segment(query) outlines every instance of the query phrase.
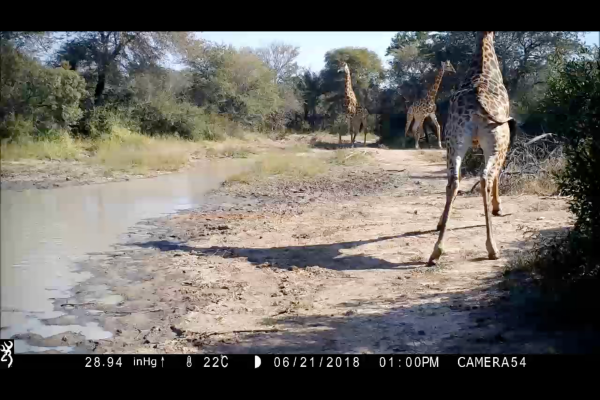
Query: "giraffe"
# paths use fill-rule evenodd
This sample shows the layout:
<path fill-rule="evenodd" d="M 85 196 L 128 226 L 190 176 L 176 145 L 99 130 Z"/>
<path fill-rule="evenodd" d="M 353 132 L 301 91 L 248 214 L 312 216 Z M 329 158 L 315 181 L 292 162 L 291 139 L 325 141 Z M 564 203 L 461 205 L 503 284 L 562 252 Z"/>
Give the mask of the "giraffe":
<path fill-rule="evenodd" d="M 345 72 L 345 80 L 344 109 L 349 132 L 351 137 L 351 146 L 354 147 L 354 142 L 357 135 L 361 128 L 364 129 L 365 136 L 364 140 L 364 144 L 366 147 L 367 127 L 367 120 L 368 112 L 365 108 L 358 105 L 356 96 L 352 88 L 352 84 L 350 70 L 346 62 L 342 62 L 341 67 L 338 72 Z M 341 132 L 339 134 L 339 145 L 342 145 Z"/>
<path fill-rule="evenodd" d="M 447 167 L 448 183 L 446 189 L 446 204 L 437 226 L 439 236 L 427 265 L 434 265 L 443 253 L 444 238 L 451 209 L 459 188 L 461 163 L 470 145 L 474 147 L 478 145 L 484 150 L 485 167 L 480 178 L 486 223 L 486 247 L 489 259 L 493 260 L 498 259 L 500 255 L 493 236 L 491 215 L 502 216 L 498 185 L 499 173 L 504 163 L 508 149 L 511 135 L 516 130 L 516 123 L 510 115 L 509 99 L 498 63 L 494 47 L 494 31 L 483 31 L 477 33 L 476 50 L 464 81 L 450 99 L 449 114 L 445 128 L 447 153 Z"/>
<path fill-rule="evenodd" d="M 446 62 L 442 62 L 434 83 L 425 97 L 412 104 L 408 110 L 407 115 L 407 119 L 405 131 L 406 136 L 411 136 L 415 138 L 415 148 L 419 149 L 419 141 L 423 134 L 429 144 L 429 139 L 427 134 L 425 134 L 423 124 L 426 118 L 430 118 L 435 127 L 438 140 L 438 147 L 442 150 L 441 135 L 441 130 L 435 114 L 436 110 L 436 98 L 439 87 L 445 72 L 455 73 L 456 71 L 448 59 Z M 411 124 L 414 123 L 411 130 Z"/>

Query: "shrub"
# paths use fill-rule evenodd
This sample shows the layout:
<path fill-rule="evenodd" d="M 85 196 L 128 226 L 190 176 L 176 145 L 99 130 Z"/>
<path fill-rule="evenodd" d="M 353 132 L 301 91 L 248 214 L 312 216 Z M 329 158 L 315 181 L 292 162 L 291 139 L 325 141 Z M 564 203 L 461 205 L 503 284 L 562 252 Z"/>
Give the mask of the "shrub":
<path fill-rule="evenodd" d="M 15 127 L 15 115 L 19 115 L 24 120 L 30 121 L 34 128 L 29 130 L 29 134 L 33 135 L 53 129 L 58 130 L 68 130 L 84 116 L 79 104 L 89 95 L 85 87 L 85 81 L 75 72 L 61 68 L 48 68 L 44 67 L 34 60 L 16 51 L 8 44 L 3 43 L 1 47 L 1 64 L 2 72 L 0 79 L 1 94 L 0 99 L 0 117 L 3 123 L 1 134 L 3 138 L 16 139 L 15 135 L 23 131 L 9 131 L 11 127 Z"/>
<path fill-rule="evenodd" d="M 565 139 L 567 145 L 565 149 L 566 165 L 564 172 L 558 175 L 558 183 L 563 194 L 571 197 L 570 208 L 576 217 L 575 229 L 600 244 L 600 58 L 590 59 L 590 53 L 584 52 L 579 59 L 567 62 L 550 78 L 548 94 L 542 104 L 549 116 L 549 122 L 555 132 Z"/>
<path fill-rule="evenodd" d="M 557 175 L 558 189 L 570 198 L 570 209 L 575 217 L 575 224 L 568 234 L 549 238 L 539 235 L 531 251 L 513 261 L 511 267 L 529 272 L 538 281 L 543 294 L 550 294 L 557 311 L 567 311 L 561 315 L 572 318 L 576 315 L 584 318 L 577 320 L 586 324 L 599 323 L 600 310 L 595 297 L 600 285 L 600 255 L 597 251 L 600 235 L 600 58 L 593 59 L 587 51 L 582 51 L 579 58 L 557 65 L 549 80 L 549 90 L 540 105 L 541 110 L 547 113 L 551 129 L 563 138 L 565 143 L 565 167 Z M 579 313 L 586 308 L 588 313 Z"/>

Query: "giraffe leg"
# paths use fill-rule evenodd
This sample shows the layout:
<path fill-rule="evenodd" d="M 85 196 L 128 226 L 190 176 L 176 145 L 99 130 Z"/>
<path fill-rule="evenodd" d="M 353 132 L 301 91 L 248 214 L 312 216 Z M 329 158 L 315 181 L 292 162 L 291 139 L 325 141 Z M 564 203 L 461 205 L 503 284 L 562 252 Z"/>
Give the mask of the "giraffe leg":
<path fill-rule="evenodd" d="M 447 150 L 448 180 L 446 191 L 446 203 L 438 224 L 437 229 L 440 233 L 428 263 L 429 266 L 435 265 L 436 261 L 440 258 L 444 250 L 444 239 L 450 214 L 459 189 L 460 181 L 460 173 L 461 163 L 467 150 L 467 143 L 470 143 L 471 130 L 465 129 L 468 138 L 463 137 L 456 140 L 453 145 L 449 145 Z M 457 127 L 456 129 L 461 129 Z"/>
<path fill-rule="evenodd" d="M 422 128 L 423 122 L 422 120 L 415 118 L 415 123 L 413 127 L 413 130 L 415 142 L 415 149 L 419 149 L 419 142 L 421 135 Z"/>
<path fill-rule="evenodd" d="M 508 126 L 507 124 L 493 128 L 484 135 L 480 135 L 480 144 L 484 151 L 485 165 L 481 178 L 481 189 L 483 197 L 484 207 L 484 212 L 486 220 L 486 247 L 489 259 L 494 260 L 499 258 L 500 256 L 493 234 L 492 217 L 492 203 L 494 188 L 502 165 L 506 156 L 506 151 L 507 143 L 502 140 L 510 135 Z"/>
<path fill-rule="evenodd" d="M 499 173 L 494 180 L 492 195 L 492 215 L 497 216 L 503 216 L 500 197 L 499 192 Z"/>
<path fill-rule="evenodd" d="M 354 146 L 354 137 L 353 133 L 354 129 L 354 116 L 350 116 L 349 121 L 349 125 L 348 131 L 350 135 L 350 140 L 352 149 Z"/>
<path fill-rule="evenodd" d="M 431 113 L 430 116 L 431 120 L 433 123 L 436 129 L 436 133 L 438 141 L 438 148 L 441 149 L 442 149 L 441 137 L 441 129 L 436 117 L 435 113 Z"/>
<path fill-rule="evenodd" d="M 367 124 L 366 117 L 365 119 L 362 123 L 362 125 L 364 132 L 364 145 L 366 148 L 367 144 Z"/>
<path fill-rule="evenodd" d="M 346 121 L 348 128 L 349 133 L 351 128 L 350 129 L 351 120 L 349 116 L 347 114 L 346 117 Z M 342 147 L 342 133 L 340 129 L 339 134 L 339 147 Z"/>
<path fill-rule="evenodd" d="M 413 115 L 410 111 L 407 115 L 407 121 L 405 129 L 405 138 L 409 137 L 411 133 L 411 125 L 413 121 Z"/>

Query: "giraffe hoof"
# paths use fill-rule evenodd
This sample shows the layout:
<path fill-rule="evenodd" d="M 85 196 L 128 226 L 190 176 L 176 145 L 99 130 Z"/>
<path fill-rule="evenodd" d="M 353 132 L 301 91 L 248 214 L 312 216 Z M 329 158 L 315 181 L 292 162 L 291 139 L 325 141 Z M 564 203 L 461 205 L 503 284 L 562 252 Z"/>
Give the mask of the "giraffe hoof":
<path fill-rule="evenodd" d="M 441 256 L 443 252 L 443 251 L 440 247 L 436 245 L 431 255 L 427 264 L 429 266 L 431 266 L 436 265 L 437 261 Z"/>
<path fill-rule="evenodd" d="M 487 241 L 486 246 L 488 253 L 488 258 L 491 260 L 496 260 L 500 258 L 500 254 L 495 245 Z"/>
<path fill-rule="evenodd" d="M 504 215 L 501 209 L 497 210 L 493 210 L 492 213 L 493 216 L 497 216 L 501 217 L 504 216 Z"/>

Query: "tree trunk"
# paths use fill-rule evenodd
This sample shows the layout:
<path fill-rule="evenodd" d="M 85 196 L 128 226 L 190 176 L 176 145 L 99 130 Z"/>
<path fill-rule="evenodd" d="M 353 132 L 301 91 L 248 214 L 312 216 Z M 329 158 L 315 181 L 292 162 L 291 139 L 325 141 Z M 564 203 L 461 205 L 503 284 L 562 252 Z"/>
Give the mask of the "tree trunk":
<path fill-rule="evenodd" d="M 98 78 L 95 90 L 95 105 L 97 106 L 101 104 L 103 92 L 104 92 L 106 80 L 106 71 L 103 69 L 98 72 Z"/>

